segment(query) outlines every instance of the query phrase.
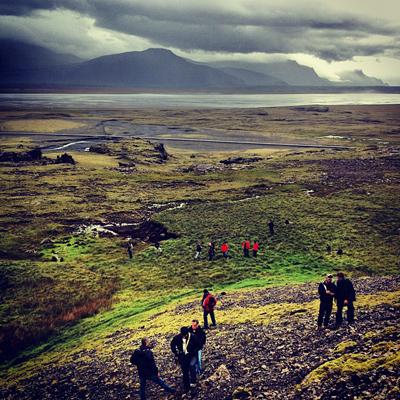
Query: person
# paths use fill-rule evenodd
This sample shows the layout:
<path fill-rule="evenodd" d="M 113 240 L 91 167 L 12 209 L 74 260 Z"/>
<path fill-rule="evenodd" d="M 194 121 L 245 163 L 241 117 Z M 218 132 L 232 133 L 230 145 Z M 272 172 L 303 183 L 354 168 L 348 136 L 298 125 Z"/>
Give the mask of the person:
<path fill-rule="evenodd" d="M 253 250 L 253 257 L 257 257 L 257 256 L 259 249 L 259 245 L 258 241 L 255 241 L 253 245 L 252 252 Z"/>
<path fill-rule="evenodd" d="M 208 245 L 208 260 L 211 261 L 212 261 L 215 255 L 215 246 L 214 242 L 211 241 Z"/>
<path fill-rule="evenodd" d="M 196 387 L 196 373 L 197 355 L 199 348 L 198 340 L 195 334 L 190 333 L 188 327 L 182 327 L 179 334 L 174 337 L 171 342 L 171 350 L 174 354 L 179 364 L 180 364 L 183 376 L 183 380 L 184 390 L 187 391 L 192 387 Z"/>
<path fill-rule="evenodd" d="M 242 242 L 242 246 L 243 252 L 244 257 L 249 257 L 249 253 L 251 245 L 250 246 L 250 241 L 248 240 L 246 240 Z"/>
<path fill-rule="evenodd" d="M 326 247 L 326 252 L 329 254 L 331 254 L 332 250 L 332 248 L 330 244 L 329 243 Z"/>
<path fill-rule="evenodd" d="M 337 272 L 336 292 L 336 296 L 335 294 L 337 304 L 336 321 L 336 326 L 341 326 L 343 319 L 343 310 L 344 306 L 347 306 L 347 320 L 349 324 L 354 324 L 354 307 L 353 302 L 356 301 L 356 296 L 354 288 L 352 282 L 346 278 L 343 272 Z"/>
<path fill-rule="evenodd" d="M 146 400 L 146 384 L 148 380 L 152 381 L 162 387 L 166 392 L 171 393 L 175 393 L 175 389 L 172 388 L 165 383 L 159 376 L 159 372 L 154 359 L 154 356 L 151 350 L 152 346 L 148 338 L 143 338 L 141 341 L 141 345 L 139 349 L 135 350 L 130 359 L 131 363 L 137 367 L 140 383 L 140 400 Z"/>
<path fill-rule="evenodd" d="M 223 256 L 226 260 L 228 257 L 229 246 L 228 245 L 226 241 L 225 240 L 221 246 L 221 251 L 223 255 Z"/>
<path fill-rule="evenodd" d="M 200 254 L 202 250 L 201 242 L 198 241 L 196 245 L 196 250 L 195 257 L 193 258 L 198 259 L 200 256 Z"/>
<path fill-rule="evenodd" d="M 202 303 L 203 311 L 204 325 L 204 329 L 208 329 L 208 316 L 209 314 L 211 318 L 212 326 L 215 327 L 216 323 L 214 311 L 217 300 L 216 299 L 207 289 L 204 289 L 203 294 Z"/>
<path fill-rule="evenodd" d="M 287 219 L 285 219 L 285 225 L 290 225 L 290 221 Z"/>
<path fill-rule="evenodd" d="M 270 235 L 273 236 L 274 234 L 274 223 L 271 219 L 268 224 L 269 230 Z"/>
<path fill-rule="evenodd" d="M 198 348 L 197 358 L 197 362 L 196 366 L 198 375 L 199 374 L 201 374 L 202 370 L 202 350 L 206 342 L 206 336 L 205 332 L 200 325 L 198 320 L 197 319 L 193 319 L 190 327 L 189 330 L 190 333 L 196 336 L 198 342 L 199 350 Z"/>
<path fill-rule="evenodd" d="M 323 328 L 322 327 L 323 324 L 326 329 L 328 327 L 333 304 L 333 300 L 336 292 L 336 287 L 332 280 L 333 276 L 329 273 L 325 278 L 325 280 L 319 284 L 318 291 L 320 298 L 320 304 L 318 318 L 317 323 L 319 329 Z"/>
<path fill-rule="evenodd" d="M 127 250 L 129 258 L 132 259 L 133 255 L 133 244 L 130 238 L 127 243 Z"/>

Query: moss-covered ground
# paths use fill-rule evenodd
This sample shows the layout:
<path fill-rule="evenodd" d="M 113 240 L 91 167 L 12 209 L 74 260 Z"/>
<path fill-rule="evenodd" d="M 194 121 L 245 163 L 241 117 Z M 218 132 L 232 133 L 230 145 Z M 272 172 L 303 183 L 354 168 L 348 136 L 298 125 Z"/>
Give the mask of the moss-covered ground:
<path fill-rule="evenodd" d="M 193 301 L 205 286 L 224 291 L 316 281 L 327 272 L 343 270 L 353 276 L 399 274 L 400 178 L 400 161 L 396 134 L 391 128 L 386 137 L 382 132 L 379 139 L 391 143 L 371 146 L 359 141 L 356 148 L 347 151 L 309 150 L 247 151 L 246 156 L 261 155 L 264 159 L 255 163 L 225 167 L 218 161 L 243 152 L 219 153 L 173 151 L 168 161 L 161 162 L 151 143 L 136 138 L 108 144 L 108 154 L 72 153 L 77 165 L 1 164 L 0 169 L 0 258 L 1 319 L 0 343 L 3 372 L 12 375 L 13 368 L 36 368 L 39 357 L 44 364 L 48 353 L 53 359 L 121 329 L 146 324 L 159 334 L 160 325 L 147 319 L 153 315 L 175 307 L 177 303 Z M 106 235 L 82 230 L 82 225 L 139 224 L 149 219 L 161 223 L 177 238 L 161 241 L 162 253 L 158 252 L 150 241 L 143 237 L 136 239 L 133 258 L 129 259 L 125 248 L 127 235 Z M 36 146 L 34 139 L 3 139 L 1 150 L 23 151 Z M 243 258 L 240 244 L 244 239 L 260 241 L 260 251 L 257 258 Z M 300 117 L 296 133 L 292 125 L 280 120 L 280 130 L 290 125 L 289 133 L 303 138 L 310 127 Z M 325 114 L 312 123 L 312 138 L 320 135 L 318 120 L 326 134 Z M 209 240 L 217 242 L 217 257 L 209 263 L 206 254 Z M 225 240 L 230 244 L 230 259 L 221 258 L 218 246 Z M 291 306 L 284 303 L 259 311 L 268 315 Z M 194 260 L 195 244 L 198 239 L 203 243 L 203 254 L 199 260 Z M 395 111 L 391 109 L 385 114 L 379 109 L 379 119 L 393 121 Z M 136 122 L 149 122 L 150 114 L 144 113 L 141 118 L 135 111 Z M 272 219 L 275 224 L 275 234 L 271 237 L 267 223 Z M 246 119 L 242 127 L 262 130 Z M 209 165 L 207 172 L 199 172 L 192 166 Z M 186 115 L 186 124 L 195 115 L 193 110 Z M 229 123 L 221 118 L 215 123 L 219 126 Z M 351 114 L 342 114 L 348 125 Z M 344 255 L 335 254 L 340 247 Z M 171 320 L 168 324 L 174 330 L 175 325 Z M 371 122 L 367 132 L 374 130 Z M 340 130 L 340 119 L 335 129 Z"/>

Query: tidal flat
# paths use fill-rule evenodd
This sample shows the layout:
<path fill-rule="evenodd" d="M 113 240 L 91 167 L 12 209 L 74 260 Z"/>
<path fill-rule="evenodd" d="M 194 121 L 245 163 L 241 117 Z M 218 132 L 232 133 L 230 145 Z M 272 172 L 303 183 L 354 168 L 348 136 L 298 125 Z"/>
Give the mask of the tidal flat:
<path fill-rule="evenodd" d="M 226 294 L 227 302 L 250 291 L 273 290 L 266 295 L 274 296 L 278 287 L 292 286 L 299 306 L 286 307 L 291 298 L 276 293 L 276 309 L 262 309 L 258 314 L 254 307 L 265 307 L 256 299 L 236 313 L 221 312 L 223 331 L 233 326 L 243 335 L 254 330 L 261 315 L 282 336 L 290 312 L 303 309 L 293 323 L 292 331 L 315 323 L 315 284 L 325 273 L 342 270 L 357 281 L 356 290 L 366 290 L 364 320 L 362 335 L 372 332 L 398 356 L 398 343 L 394 340 L 399 303 L 391 294 L 399 290 L 398 280 L 389 281 L 400 273 L 400 105 L 312 107 L 308 106 L 246 109 L 146 109 L 118 110 L 36 109 L 0 110 L 0 154 L 24 154 L 40 146 L 43 156 L 34 160 L 5 157 L 0 163 L 0 273 L 1 305 L 0 352 L 3 393 L 12 398 L 27 398 L 36 376 L 35 395 L 60 394 L 66 384 L 72 398 L 94 394 L 87 368 L 104 377 L 109 371 L 92 365 L 95 358 L 115 372 L 96 387 L 96 398 L 111 398 L 118 384 L 128 396 L 131 385 L 127 367 L 123 347 L 132 348 L 144 333 L 162 342 L 174 329 L 190 321 L 196 310 L 193 304 L 205 286 Z M 304 392 L 304 399 L 316 379 L 329 379 L 317 368 L 334 357 L 330 353 L 306 367 L 293 381 L 287 399 Z M 219 245 L 226 239 L 231 248 L 228 261 L 218 255 L 211 263 L 206 258 L 207 244 L 212 239 Z M 240 243 L 246 239 L 260 241 L 259 257 L 244 259 Z M 66 151 L 76 163 L 54 163 L 55 158 Z M 131 236 L 134 242 L 133 259 L 127 258 L 126 240 Z M 193 260 L 197 240 L 204 244 L 201 259 Z M 385 366 L 388 376 L 399 374 L 399 363 Z M 375 326 L 371 320 L 381 310 L 388 319 Z M 73 368 L 78 372 L 60 378 L 63 368 Z M 277 232 L 271 237 L 267 224 L 272 218 Z M 352 331 L 333 340 L 354 340 Z M 279 397 L 278 385 L 264 391 Z M 369 345 L 361 349 L 365 357 L 374 350 Z M 271 367 L 285 369 L 278 359 Z M 161 242 L 162 254 L 155 249 L 154 243 Z M 156 145 L 164 142 L 167 156 Z M 369 291 L 364 289 L 365 282 L 373 288 Z M 46 376 L 48 367 L 55 373 Z M 243 309 L 250 317 L 243 319 Z"/>

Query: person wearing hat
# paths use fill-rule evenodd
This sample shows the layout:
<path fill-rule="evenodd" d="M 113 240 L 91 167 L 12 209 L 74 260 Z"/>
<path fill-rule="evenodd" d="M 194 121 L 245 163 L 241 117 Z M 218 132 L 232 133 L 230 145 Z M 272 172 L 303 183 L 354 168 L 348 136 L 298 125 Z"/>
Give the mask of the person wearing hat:
<path fill-rule="evenodd" d="M 171 350 L 175 356 L 177 362 L 180 364 L 183 376 L 183 380 L 184 390 L 187 391 L 192 387 L 196 387 L 197 363 L 198 361 L 197 356 L 201 346 L 199 344 L 196 335 L 190 332 L 188 327 L 182 327 L 179 334 L 174 337 L 171 342 Z"/>
<path fill-rule="evenodd" d="M 336 285 L 332 282 L 333 276 L 329 273 L 325 278 L 325 280 L 319 284 L 318 291 L 320 298 L 320 304 L 318 318 L 317 322 L 318 326 L 318 329 L 322 329 L 322 324 L 326 328 L 328 327 L 333 305 L 333 301 L 336 291 Z"/>

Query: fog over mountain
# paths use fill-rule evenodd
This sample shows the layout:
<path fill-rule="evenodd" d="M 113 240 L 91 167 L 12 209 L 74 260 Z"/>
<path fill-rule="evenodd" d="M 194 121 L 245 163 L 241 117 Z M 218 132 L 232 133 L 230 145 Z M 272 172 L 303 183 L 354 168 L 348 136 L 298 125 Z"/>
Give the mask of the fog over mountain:
<path fill-rule="evenodd" d="M 135 51 L 98 57 L 88 61 L 84 61 L 73 55 L 56 53 L 39 46 L 13 40 L 0 40 L 0 84 L 4 87 L 38 86 L 54 85 L 64 87 L 74 86 L 153 89 L 192 89 L 203 90 L 220 88 L 233 90 L 246 89 L 261 90 L 268 87 L 309 86 L 330 86 L 336 84 L 318 76 L 312 68 L 301 65 L 294 61 L 287 61 L 267 63 L 247 63 L 238 61 L 222 62 L 215 62 L 208 65 L 178 56 L 168 49 L 148 49 L 144 51 Z M 366 76 L 362 71 L 349 71 L 343 74 L 343 81 L 350 86 L 383 86 L 384 81 Z"/>
<path fill-rule="evenodd" d="M 343 71 L 362 70 L 363 74 L 393 85 L 400 84 L 400 25 L 399 21 L 400 3 L 396 0 L 366 0 L 361 3 L 357 0 L 337 0 L 333 2 L 322 2 L 315 0 L 236 0 L 227 1 L 162 0 L 36 0 L 0 1 L 0 38 L 11 39 L 32 43 L 58 53 L 72 54 L 86 60 L 106 55 L 145 50 L 149 48 L 168 48 L 180 57 L 206 63 L 228 60 L 257 64 L 270 64 L 275 58 L 285 63 L 275 67 L 275 79 L 284 80 L 280 72 L 287 78 L 286 68 L 297 68 L 288 62 L 292 60 L 315 71 L 309 71 L 307 82 L 305 70 L 300 75 L 302 84 L 327 84 L 317 78 L 347 83 L 348 79 L 341 78 Z M 290 72 L 292 79 L 289 84 L 298 84 L 296 73 Z M 268 70 L 255 71 L 270 75 Z M 360 80 L 356 73 L 352 79 Z M 230 68 L 244 68 L 229 65 Z"/>

